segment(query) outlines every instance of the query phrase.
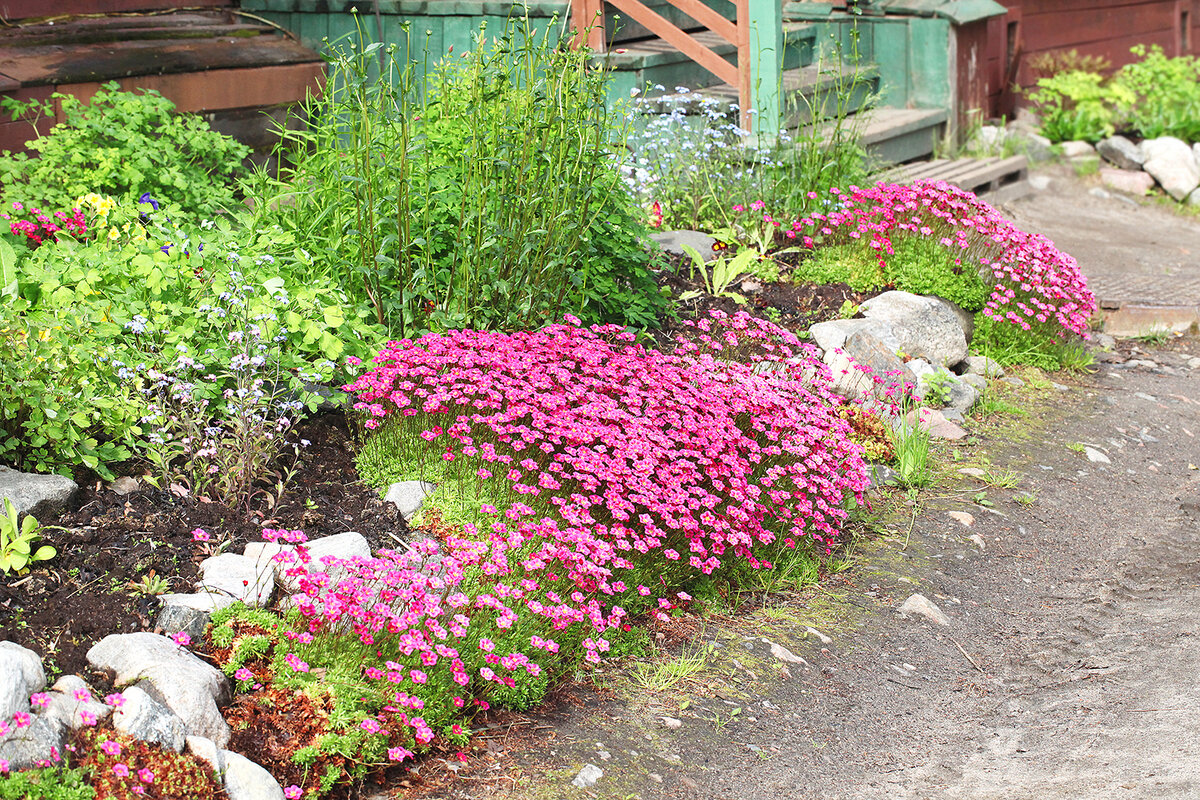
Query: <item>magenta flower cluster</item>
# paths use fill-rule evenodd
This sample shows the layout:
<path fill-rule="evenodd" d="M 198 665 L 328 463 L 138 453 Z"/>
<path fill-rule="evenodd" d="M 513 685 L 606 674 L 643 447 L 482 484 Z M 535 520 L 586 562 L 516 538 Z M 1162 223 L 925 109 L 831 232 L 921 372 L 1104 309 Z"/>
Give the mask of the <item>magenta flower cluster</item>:
<path fill-rule="evenodd" d="M 878 252 L 881 261 L 892 253 L 892 239 L 897 236 L 930 236 L 955 254 L 955 263 L 977 268 L 993 288 L 982 313 L 996 320 L 1008 322 L 1025 330 L 1036 328 L 1055 338 L 1073 333 L 1088 338 L 1088 321 L 1096 309 L 1096 301 L 1074 258 L 1056 248 L 1045 236 L 1023 232 L 995 209 L 971 193 L 944 182 L 917 182 L 911 185 L 882 183 L 867 189 L 852 186 L 847 194 L 831 189 L 837 207 L 827 213 L 815 213 L 795 221 L 785 235 L 810 247 L 826 241 L 861 240 Z"/>
<path fill-rule="evenodd" d="M 35 249 L 46 240 L 57 241 L 59 232 L 78 237 L 86 233 L 88 229 L 82 210 L 76 208 L 69 212 L 59 211 L 48 214 L 37 208 L 29 208 L 17 201 L 13 201 L 9 210 L 0 211 L 0 219 L 8 220 L 11 234 L 24 237 L 30 247 Z"/>
<path fill-rule="evenodd" d="M 437 462 L 449 477 L 488 487 L 493 502 L 480 502 L 476 518 L 442 546 L 428 539 L 407 553 L 381 552 L 375 559 L 325 559 L 314 565 L 303 545 L 279 554 L 305 595 L 298 606 L 307 626 L 289 633 L 292 670 L 334 636 L 354 635 L 371 654 L 363 675 L 385 689 L 386 704 L 361 721 L 362 732 L 386 738 L 389 758 L 406 758 L 463 709 L 566 663 L 598 662 L 611 645 L 606 636 L 641 612 L 662 616 L 689 598 L 686 582 L 734 560 L 767 569 L 772 553 L 810 539 L 828 548 L 867 484 L 867 468 L 831 393 L 829 372 L 812 349 L 781 328 L 743 313 L 694 323 L 669 351 L 646 348 L 618 326 L 581 328 L 577 320 L 524 333 L 457 331 L 390 343 L 374 360 L 374 368 L 349 386 L 368 426 L 398 444 L 397 457 Z M 298 532 L 266 531 L 268 538 L 296 541 Z"/>

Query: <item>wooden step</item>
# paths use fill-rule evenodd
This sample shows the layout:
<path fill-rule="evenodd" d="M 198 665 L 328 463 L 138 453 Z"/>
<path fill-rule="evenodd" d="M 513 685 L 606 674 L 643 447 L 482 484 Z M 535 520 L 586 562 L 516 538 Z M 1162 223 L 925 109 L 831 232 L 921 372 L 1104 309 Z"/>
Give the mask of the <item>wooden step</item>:
<path fill-rule="evenodd" d="M 870 157 L 879 164 L 896 164 L 926 157 L 933 153 L 935 145 L 943 135 L 949 115 L 945 109 L 910 109 L 876 108 L 851 118 L 846 122 Z"/>
<path fill-rule="evenodd" d="M 944 181 L 985 198 L 992 202 L 1009 202 L 1033 191 L 1027 182 L 1028 160 L 1023 154 L 1006 158 L 998 157 L 976 158 L 940 159 L 905 164 L 891 168 L 878 176 L 880 181 L 908 183 L 919 181 Z"/>
<path fill-rule="evenodd" d="M 611 72 L 610 95 L 628 97 L 630 92 L 648 90 L 655 86 L 662 86 L 668 93 L 679 87 L 697 89 L 721 83 L 719 79 L 693 62 L 685 55 L 657 36 L 621 44 L 597 56 L 596 64 L 606 66 Z M 785 24 L 784 66 L 788 69 L 801 67 L 812 62 L 816 38 L 816 34 L 810 25 L 799 23 Z M 736 47 L 717 34 L 704 30 L 689 31 L 695 39 L 731 63 L 736 63 Z"/>
<path fill-rule="evenodd" d="M 786 70 L 782 73 L 784 128 L 793 129 L 817 119 L 827 118 L 839 112 L 843 115 L 853 114 L 866 106 L 871 97 L 878 90 L 878 69 L 872 64 L 825 66 L 814 64 L 799 68 Z M 700 94 L 731 103 L 738 102 L 738 92 L 735 87 L 722 83 L 702 89 Z"/>

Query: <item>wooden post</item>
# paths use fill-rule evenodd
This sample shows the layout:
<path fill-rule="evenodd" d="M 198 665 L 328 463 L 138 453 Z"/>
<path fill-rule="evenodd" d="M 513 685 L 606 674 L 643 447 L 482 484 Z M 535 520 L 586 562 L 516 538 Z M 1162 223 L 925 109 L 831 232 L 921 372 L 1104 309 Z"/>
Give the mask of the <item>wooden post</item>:
<path fill-rule="evenodd" d="M 782 3 L 777 0 L 739 0 L 739 37 L 748 34 L 747 61 L 742 61 L 743 48 L 739 46 L 739 68 L 743 85 L 743 114 L 748 100 L 753 113 L 751 132 L 760 143 L 772 142 L 780 130 L 783 50 L 784 42 L 782 12 Z M 743 7 L 746 11 L 746 25 L 741 24 Z"/>
<path fill-rule="evenodd" d="M 577 46 L 585 45 L 597 54 L 605 51 L 606 45 L 603 5 L 605 0 L 572 0 L 571 4 L 572 14 L 572 23 L 577 33 L 572 45 Z"/>

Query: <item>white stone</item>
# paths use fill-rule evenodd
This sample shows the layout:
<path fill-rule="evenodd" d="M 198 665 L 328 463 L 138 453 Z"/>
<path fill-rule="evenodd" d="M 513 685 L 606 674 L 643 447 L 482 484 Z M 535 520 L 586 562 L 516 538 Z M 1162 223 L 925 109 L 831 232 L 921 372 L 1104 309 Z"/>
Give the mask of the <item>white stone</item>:
<path fill-rule="evenodd" d="M 1063 156 L 1068 159 L 1094 158 L 1097 154 L 1096 149 L 1093 145 L 1085 141 L 1074 140 L 1062 142 L 1060 146 Z"/>
<path fill-rule="evenodd" d="M 666 728 L 674 730 L 682 727 L 682 721 L 676 718 L 665 716 L 661 718 Z"/>
<path fill-rule="evenodd" d="M 63 745 L 62 728 L 40 716 L 34 716 L 30 724 L 18 729 L 11 725 L 9 733 L 0 740 L 0 760 L 7 762 L 10 769 L 15 770 L 30 768 L 52 760 L 56 751 L 61 754 Z"/>
<path fill-rule="evenodd" d="M 127 634 L 111 634 L 88 650 L 87 659 L 94 668 L 112 673 L 115 685 L 124 686 L 141 681 L 139 685 L 184 721 L 188 734 L 204 736 L 223 747 L 230 740 L 230 730 L 217 707 L 230 699 L 230 689 L 228 681 L 222 672 L 164 636 L 146 632 Z"/>
<path fill-rule="evenodd" d="M 1092 447 L 1088 446 L 1085 449 L 1085 454 L 1089 461 L 1095 463 L 1111 464 L 1110 458 L 1102 452 Z"/>
<path fill-rule="evenodd" d="M 251 607 L 259 608 L 268 604 L 275 587 L 274 569 L 266 565 L 261 566 L 246 556 L 233 553 L 222 553 L 205 559 L 200 564 L 201 579 L 198 585 L 199 590 L 229 595 Z"/>
<path fill-rule="evenodd" d="M 810 626 L 806 626 L 806 633 L 814 636 L 823 644 L 827 645 L 832 643 L 832 638 L 820 631 Z"/>
<path fill-rule="evenodd" d="M 395 505 L 403 518 L 409 520 L 420 510 L 427 496 L 435 490 L 435 485 L 428 482 L 415 480 L 398 482 L 389 485 L 384 496 L 384 500 Z"/>
<path fill-rule="evenodd" d="M 763 643 L 768 645 L 772 656 L 787 663 L 803 665 L 808 665 L 808 662 L 803 658 L 794 654 L 788 648 L 764 638 L 762 638 Z"/>
<path fill-rule="evenodd" d="M 947 512 L 949 517 L 965 527 L 972 527 L 976 519 L 970 513 L 958 511 Z"/>
<path fill-rule="evenodd" d="M 356 532 L 345 532 L 336 535 L 315 539 L 301 545 L 306 549 L 309 557 L 307 569 L 310 574 L 327 573 L 334 584 L 345 576 L 345 569 L 340 567 L 329 569 L 325 563 L 325 559 L 336 559 L 344 561 L 355 559 L 370 559 L 372 556 L 369 544 L 363 536 Z M 300 562 L 286 562 L 275 564 L 277 581 L 288 594 L 294 594 L 300 590 L 300 580 L 298 576 L 288 576 L 286 571 Z"/>
<path fill-rule="evenodd" d="M 0 721 L 8 722 L 17 711 L 29 711 L 29 699 L 31 694 L 42 690 L 46 685 L 46 676 L 39 656 L 33 651 L 11 642 L 0 642 Z"/>
<path fill-rule="evenodd" d="M 583 767 L 571 782 L 574 787 L 585 789 L 594 786 L 603 775 L 603 771 L 597 766 L 589 763 Z"/>
<path fill-rule="evenodd" d="M 897 610 L 902 616 L 920 616 L 935 624 L 942 626 L 950 626 L 950 620 L 938 606 L 922 594 L 917 593 L 909 596 Z"/>
<path fill-rule="evenodd" d="M 1200 186 L 1200 165 L 1191 147 L 1181 140 L 1174 137 L 1160 137 L 1144 141 L 1141 146 L 1147 157 L 1143 168 L 1154 177 L 1167 193 L 1177 201 L 1181 201 Z"/>
<path fill-rule="evenodd" d="M 716 239 L 706 233 L 690 230 L 672 230 L 652 233 L 649 237 L 657 243 L 662 250 L 670 255 L 687 257 L 686 251 L 682 247 L 686 244 L 696 250 L 705 261 L 710 261 L 717 257 L 713 249 Z"/>
<path fill-rule="evenodd" d="M 185 743 L 186 727 L 183 720 L 140 688 L 135 686 L 125 689 L 122 693 L 125 701 L 113 712 L 113 726 L 116 730 L 144 742 L 159 744 L 176 752 L 181 752 Z"/>
<path fill-rule="evenodd" d="M 135 478 L 127 476 L 121 476 L 110 483 L 110 489 L 119 496 L 126 496 L 141 489 L 139 481 Z"/>
<path fill-rule="evenodd" d="M 215 743 L 205 737 L 195 736 L 186 736 L 185 741 L 185 748 L 188 753 L 210 764 L 218 776 L 223 776 L 226 770 L 225 751 L 217 747 Z"/>
<path fill-rule="evenodd" d="M 285 800 L 283 789 L 271 774 L 264 768 L 244 756 L 224 749 L 221 754 L 226 764 L 224 775 L 224 787 L 229 800 Z"/>
<path fill-rule="evenodd" d="M 1104 185 L 1116 191 L 1142 196 L 1149 194 L 1155 184 L 1155 178 L 1148 173 L 1141 171 L 1134 171 L 1106 168 L 1102 168 L 1099 174 Z"/>
<path fill-rule="evenodd" d="M 1050 187 L 1052 180 L 1050 176 L 1043 174 L 1030 174 L 1027 179 L 1030 186 L 1036 191 L 1045 191 Z"/>

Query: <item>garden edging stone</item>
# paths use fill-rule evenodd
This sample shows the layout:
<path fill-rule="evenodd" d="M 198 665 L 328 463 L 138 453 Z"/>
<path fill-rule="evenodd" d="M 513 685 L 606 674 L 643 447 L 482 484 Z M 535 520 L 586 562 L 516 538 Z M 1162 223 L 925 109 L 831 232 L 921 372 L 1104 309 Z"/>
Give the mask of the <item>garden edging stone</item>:
<path fill-rule="evenodd" d="M 134 686 L 123 690 L 124 702 L 113 714 L 113 725 L 116 730 L 144 742 L 159 744 L 177 753 L 182 752 L 186 736 L 186 725 L 182 719 L 140 687 Z"/>
<path fill-rule="evenodd" d="M 1124 171 L 1141 170 L 1146 158 L 1144 153 L 1140 146 L 1123 136 L 1117 135 L 1102 140 L 1096 144 L 1096 149 L 1102 158 Z"/>
<path fill-rule="evenodd" d="M 12 718 L 14 713 L 27 709 L 30 695 L 43 689 L 46 685 L 46 676 L 39 656 L 33 651 L 11 642 L 0 642 L 0 720 L 6 721 Z"/>
<path fill-rule="evenodd" d="M 87 660 L 95 668 L 113 674 L 115 685 L 124 686 L 135 683 L 165 705 L 185 722 L 188 733 L 207 737 L 222 747 L 228 743 L 231 733 L 217 706 L 230 701 L 230 685 L 224 674 L 164 636 L 146 632 L 111 634 L 88 650 Z"/>
<path fill-rule="evenodd" d="M 1192 147 L 1178 138 L 1167 136 L 1149 139 L 1142 143 L 1142 148 L 1146 155 L 1146 160 L 1143 166 L 1144 170 L 1155 178 L 1165 191 L 1178 201 L 1182 201 L 1200 186 L 1200 166 Z"/>
<path fill-rule="evenodd" d="M 0 465 L 0 509 L 4 500 L 11 500 L 15 509 L 19 515 L 32 514 L 35 518 L 55 511 L 68 504 L 79 490 L 78 485 L 69 478 L 59 475 L 46 475 L 22 472 Z"/>
<path fill-rule="evenodd" d="M 275 779 L 266 769 L 242 755 L 228 750 L 222 750 L 219 755 L 225 761 L 224 788 L 230 800 L 285 800 L 283 789 Z"/>

